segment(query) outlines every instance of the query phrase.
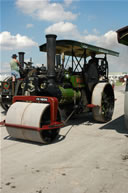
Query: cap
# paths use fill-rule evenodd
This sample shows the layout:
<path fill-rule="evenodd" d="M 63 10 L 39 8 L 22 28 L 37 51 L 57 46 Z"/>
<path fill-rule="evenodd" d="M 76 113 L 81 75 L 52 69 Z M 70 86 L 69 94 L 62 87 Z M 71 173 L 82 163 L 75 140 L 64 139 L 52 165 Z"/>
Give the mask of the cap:
<path fill-rule="evenodd" d="M 13 53 L 12 58 L 16 58 L 17 56 L 18 55 L 14 54 Z"/>

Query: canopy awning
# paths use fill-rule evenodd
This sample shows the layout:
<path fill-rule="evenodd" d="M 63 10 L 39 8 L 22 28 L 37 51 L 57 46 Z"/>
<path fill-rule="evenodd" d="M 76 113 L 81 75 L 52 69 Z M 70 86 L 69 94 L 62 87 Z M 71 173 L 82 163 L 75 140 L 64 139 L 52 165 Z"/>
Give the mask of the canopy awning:
<path fill-rule="evenodd" d="M 119 43 L 123 44 L 128 46 L 128 26 L 122 28 L 118 30 L 117 31 L 117 38 Z"/>
<path fill-rule="evenodd" d="M 91 54 L 91 52 L 95 52 L 95 54 L 107 54 L 115 56 L 119 56 L 119 53 L 111 50 L 100 47 L 95 46 L 88 44 L 72 40 L 57 40 L 56 43 L 56 54 L 60 54 L 64 53 L 65 55 L 72 56 L 74 53 L 76 57 L 81 57 L 84 53 L 86 50 L 86 57 L 90 56 Z M 40 51 L 45 52 L 47 52 L 46 47 L 46 43 L 40 46 L 39 47 Z"/>

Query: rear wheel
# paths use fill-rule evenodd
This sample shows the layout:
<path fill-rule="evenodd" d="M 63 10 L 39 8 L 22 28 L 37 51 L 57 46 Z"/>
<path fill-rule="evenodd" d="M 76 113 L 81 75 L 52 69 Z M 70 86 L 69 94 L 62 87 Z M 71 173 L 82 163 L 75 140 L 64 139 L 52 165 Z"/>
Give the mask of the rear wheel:
<path fill-rule="evenodd" d="M 107 122 L 111 120 L 112 118 L 113 113 L 114 109 L 114 92 L 112 86 L 108 83 L 101 83 L 97 84 L 93 91 L 92 100 L 92 104 L 96 105 L 96 107 L 94 107 L 92 111 L 93 113 L 94 120 L 101 122 Z"/>
<path fill-rule="evenodd" d="M 9 96 L 9 93 L 8 92 L 3 94 L 2 90 L 1 93 L 1 100 L 0 104 L 2 108 L 6 111 L 8 111 L 9 108 L 11 104 L 11 100 L 10 103 L 10 104 L 4 101 L 7 97 L 8 100 Z M 4 79 L 3 80 L 1 83 L 2 87 L 4 86 L 2 84 L 8 83 L 6 84 L 9 88 L 10 86 L 10 84 L 12 80 L 12 77 L 8 76 L 10 77 L 7 77 Z"/>

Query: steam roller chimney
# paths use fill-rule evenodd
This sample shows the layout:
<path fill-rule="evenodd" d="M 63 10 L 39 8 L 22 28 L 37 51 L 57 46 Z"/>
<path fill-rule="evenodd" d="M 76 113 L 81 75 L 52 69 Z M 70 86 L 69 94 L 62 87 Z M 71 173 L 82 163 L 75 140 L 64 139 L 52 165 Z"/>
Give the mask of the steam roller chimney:
<path fill-rule="evenodd" d="M 46 34 L 47 44 L 47 67 L 48 69 L 47 76 L 49 80 L 50 85 L 51 84 L 54 84 L 55 80 L 55 75 L 56 77 L 55 70 L 55 63 L 56 47 L 56 40 L 57 36 L 53 34 L 48 34 L 47 36 Z"/>
<path fill-rule="evenodd" d="M 19 61 L 21 65 L 22 68 L 24 68 L 24 54 L 26 53 L 22 52 L 18 52 L 19 56 Z"/>
<path fill-rule="evenodd" d="M 46 47 L 47 51 L 47 73 L 48 81 L 48 85 L 46 89 L 46 91 L 48 94 L 48 96 L 52 96 L 57 98 L 60 99 L 61 97 L 61 92 L 59 88 L 58 87 L 55 82 L 56 76 L 55 68 L 55 64 L 56 48 L 56 40 L 57 36 L 53 34 L 48 34 L 47 36 L 46 34 L 47 43 Z"/>

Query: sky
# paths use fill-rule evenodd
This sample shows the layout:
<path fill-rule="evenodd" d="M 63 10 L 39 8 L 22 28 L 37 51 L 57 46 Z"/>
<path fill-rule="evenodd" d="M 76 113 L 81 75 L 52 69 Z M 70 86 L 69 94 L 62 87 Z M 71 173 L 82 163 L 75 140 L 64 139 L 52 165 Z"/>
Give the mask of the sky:
<path fill-rule="evenodd" d="M 116 31 L 121 28 L 128 25 L 128 0 L 114 0 L 112 1 L 96 0 L 32 0 L 0 0 L 0 69 L 2 73 L 6 73 L 10 72 L 10 62 L 12 54 L 17 54 L 21 51 L 25 52 L 25 60 L 28 61 L 32 57 L 33 62 L 35 66 L 39 65 L 46 62 L 46 55 L 39 51 L 39 45 L 40 45 L 46 42 L 45 34 L 56 34 L 58 39 L 69 39 L 83 42 L 109 49 L 116 51 L 120 53 L 119 57 L 110 56 L 108 57 L 109 67 L 109 72 L 128 72 L 128 47 L 120 44 L 117 41 L 117 35 Z"/>

